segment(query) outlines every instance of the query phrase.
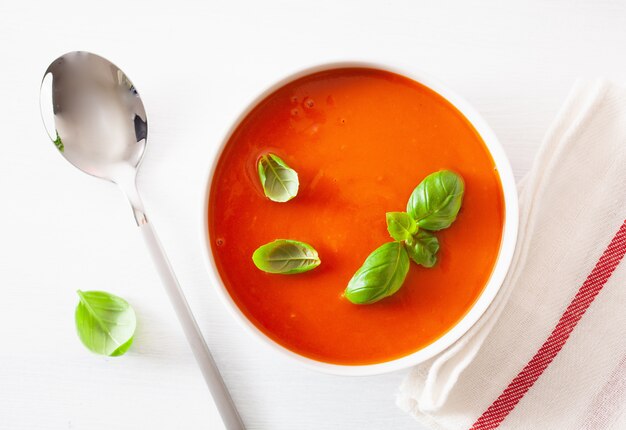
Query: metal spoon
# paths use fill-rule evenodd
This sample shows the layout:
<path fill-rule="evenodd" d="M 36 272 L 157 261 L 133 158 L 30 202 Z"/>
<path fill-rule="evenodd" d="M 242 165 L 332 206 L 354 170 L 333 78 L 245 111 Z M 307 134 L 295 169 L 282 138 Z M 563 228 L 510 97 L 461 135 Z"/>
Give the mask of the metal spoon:
<path fill-rule="evenodd" d="M 136 173 L 147 144 L 147 117 L 142 101 L 136 89 L 124 73 L 116 66 L 102 57 L 86 52 L 70 52 L 56 59 L 46 70 L 42 83 L 40 95 L 40 105 L 45 128 L 62 155 L 77 168 L 89 174 L 112 182 L 118 185 L 128 198 L 136 221 L 181 324 L 184 332 L 227 429 L 245 429 L 166 256 L 146 214 L 136 187 Z"/>

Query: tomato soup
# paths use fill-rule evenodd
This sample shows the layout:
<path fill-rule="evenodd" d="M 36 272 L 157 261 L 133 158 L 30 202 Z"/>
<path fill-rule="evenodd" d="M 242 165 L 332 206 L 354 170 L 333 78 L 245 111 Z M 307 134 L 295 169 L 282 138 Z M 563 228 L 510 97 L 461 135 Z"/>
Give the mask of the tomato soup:
<path fill-rule="evenodd" d="M 237 125 L 219 159 L 210 190 L 208 221 L 210 239 L 216 265 L 227 290 L 240 309 L 257 328 L 279 344 L 299 354 L 323 362 L 352 365 L 380 363 L 405 356 L 429 345 L 451 329 L 470 309 L 485 287 L 498 256 L 504 221 L 503 192 L 495 164 L 479 134 L 454 106 L 430 89 L 407 78 L 389 72 L 365 68 L 341 68 L 311 74 L 286 84 L 264 99 Z M 356 305 L 341 296 L 352 276 L 372 251 L 389 240 L 384 213 L 405 210 L 410 193 L 428 174 L 445 168 L 459 173 L 465 180 L 465 197 L 457 219 L 451 227 L 436 233 L 440 243 L 437 265 L 429 269 L 412 263 L 403 286 L 396 294 L 371 305 Z M 321 265 L 312 271 L 295 275 L 268 274 L 256 268 L 251 257 L 256 248 L 275 239 L 292 239 L 309 243 L 320 253 Z M 300 187 L 297 197 L 286 203 L 275 203 L 265 197 L 258 177 L 257 160 L 266 153 L 274 153 L 299 173 Z"/>

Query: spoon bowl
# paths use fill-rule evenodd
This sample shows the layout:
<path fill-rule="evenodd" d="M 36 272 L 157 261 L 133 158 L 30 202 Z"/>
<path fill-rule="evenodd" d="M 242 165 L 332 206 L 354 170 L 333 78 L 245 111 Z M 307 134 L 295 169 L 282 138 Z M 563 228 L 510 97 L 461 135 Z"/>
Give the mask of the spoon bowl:
<path fill-rule="evenodd" d="M 116 65 L 97 55 L 86 52 L 71 52 L 56 59 L 46 70 L 42 83 L 40 103 L 44 124 L 49 136 L 64 157 L 76 167 L 88 174 L 117 183 L 123 182 L 132 170 L 137 168 L 144 154 L 147 141 L 147 121 L 145 109 L 139 94 L 130 80 Z"/>

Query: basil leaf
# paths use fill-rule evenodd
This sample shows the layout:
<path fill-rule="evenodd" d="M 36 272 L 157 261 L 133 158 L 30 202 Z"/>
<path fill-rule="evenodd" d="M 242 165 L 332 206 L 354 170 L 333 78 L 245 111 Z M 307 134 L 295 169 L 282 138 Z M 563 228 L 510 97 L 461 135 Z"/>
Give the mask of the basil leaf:
<path fill-rule="evenodd" d="M 299 185 L 298 175 L 296 171 L 290 168 L 284 161 L 274 154 L 262 155 L 258 162 L 258 170 L 259 176 L 265 195 L 271 200 L 277 202 L 285 202 L 290 200 L 296 196 L 298 191 Z"/>
<path fill-rule="evenodd" d="M 428 176 L 416 187 L 411 196 L 407 205 L 407 212 L 416 220 L 419 227 L 429 230 L 440 230 L 449 227 L 455 220 L 461 205 L 464 192 L 464 183 L 462 178 L 456 173 L 447 170 L 443 170 L 434 173 Z"/>
<path fill-rule="evenodd" d="M 416 235 L 406 242 L 408 255 L 416 263 L 428 268 L 432 267 L 437 262 L 436 254 L 439 249 L 439 243 L 437 238 L 431 233 L 421 229 Z"/>
<path fill-rule="evenodd" d="M 403 212 L 389 212 L 386 214 L 387 228 L 389 233 L 392 238 L 398 241 L 403 241 L 410 238 L 417 232 L 418 228 L 416 221 L 407 213 Z"/>
<path fill-rule="evenodd" d="M 134 310 L 124 299 L 109 293 L 100 291 L 77 291 L 80 300 L 75 312 L 75 319 L 78 336 L 85 347 L 95 353 L 110 356 L 118 356 L 124 354 L 131 346 L 136 326 L 136 318 Z"/>
<path fill-rule="evenodd" d="M 356 304 L 370 304 L 389 296 L 393 294 L 402 286 L 409 269 L 409 259 L 404 244 L 400 242 L 390 242 L 379 247 L 368 256 L 361 268 L 354 274 L 347 287 L 344 294 L 349 301 Z"/>
<path fill-rule="evenodd" d="M 283 274 L 295 274 L 305 272 L 313 269 L 321 264 L 321 261 L 316 250 L 308 244 L 293 240 L 279 239 L 259 247 L 253 254 L 252 259 L 257 268 L 268 273 Z"/>
<path fill-rule="evenodd" d="M 53 142 L 57 148 L 60 152 L 64 152 L 64 145 L 57 131 L 56 134 L 56 138 Z"/>

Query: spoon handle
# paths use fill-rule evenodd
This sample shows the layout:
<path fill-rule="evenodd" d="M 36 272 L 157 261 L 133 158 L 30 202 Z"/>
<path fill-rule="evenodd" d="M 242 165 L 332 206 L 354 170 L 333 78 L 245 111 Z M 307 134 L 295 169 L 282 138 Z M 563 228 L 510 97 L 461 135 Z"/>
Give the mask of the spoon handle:
<path fill-rule="evenodd" d="M 182 326 L 186 337 L 211 393 L 224 424 L 227 430 L 245 430 L 244 426 L 204 339 L 165 253 L 151 224 L 147 221 L 139 227 L 157 270 L 165 287 L 167 293 Z"/>

